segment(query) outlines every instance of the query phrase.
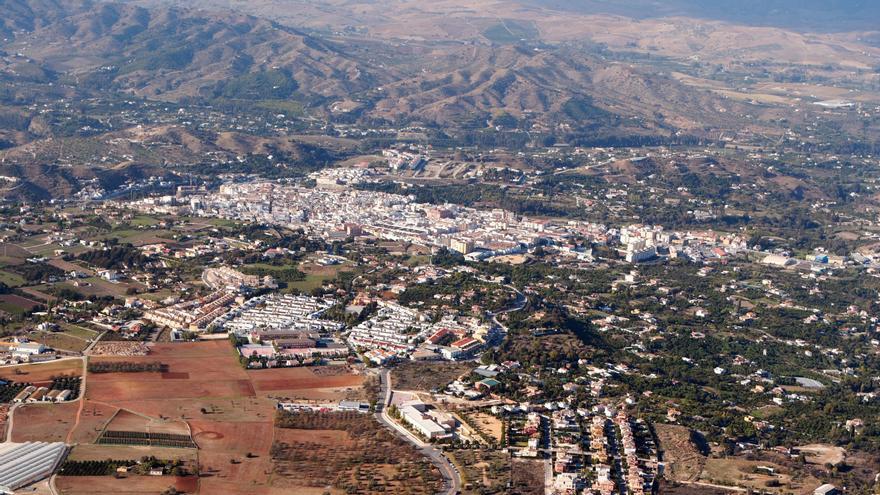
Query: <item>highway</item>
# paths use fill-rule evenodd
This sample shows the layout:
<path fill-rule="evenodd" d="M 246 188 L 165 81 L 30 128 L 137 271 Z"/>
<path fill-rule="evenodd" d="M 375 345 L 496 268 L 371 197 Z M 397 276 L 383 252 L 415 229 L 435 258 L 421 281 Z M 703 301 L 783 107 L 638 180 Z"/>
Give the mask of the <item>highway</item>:
<path fill-rule="evenodd" d="M 444 479 L 446 486 L 445 490 L 440 492 L 443 495 L 454 495 L 460 492 L 461 486 L 460 474 L 443 452 L 435 448 L 429 443 L 425 443 L 395 421 L 388 415 L 387 409 L 391 402 L 392 392 L 390 373 L 388 369 L 381 369 L 380 374 L 380 397 L 375 415 L 378 421 L 384 425 L 400 438 L 412 444 L 439 469 Z"/>

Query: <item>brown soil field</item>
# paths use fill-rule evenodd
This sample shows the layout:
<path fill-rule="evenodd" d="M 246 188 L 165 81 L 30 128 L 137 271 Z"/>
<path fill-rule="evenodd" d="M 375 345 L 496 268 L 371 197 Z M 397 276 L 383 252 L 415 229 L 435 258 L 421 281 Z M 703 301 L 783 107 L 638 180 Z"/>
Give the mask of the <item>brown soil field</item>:
<path fill-rule="evenodd" d="M 434 493 L 439 476 L 435 469 L 411 446 L 390 433 L 371 417 L 354 413 L 317 414 L 313 413 L 280 414 L 271 451 L 272 487 L 289 490 L 289 493 L 300 493 L 296 490 L 304 485 L 314 488 L 333 487 L 359 493 L 376 493 L 368 485 L 377 481 L 387 494 Z"/>
<path fill-rule="evenodd" d="M 474 368 L 472 364 L 451 362 L 433 363 L 407 361 L 394 368 L 391 375 L 392 387 L 396 390 L 428 391 L 434 388 L 446 385 L 460 376 Z"/>
<path fill-rule="evenodd" d="M 187 462 L 195 462 L 198 452 L 194 449 L 171 448 L 136 446 L 108 445 L 76 445 L 68 456 L 68 460 L 83 461 L 102 461 L 108 459 L 125 459 L 136 460 L 146 456 L 154 456 L 159 459 L 168 460 L 181 460 Z"/>
<path fill-rule="evenodd" d="M 12 366 L 0 368 L 0 379 L 6 379 L 18 382 L 28 382 L 32 383 L 51 382 L 53 378 L 63 376 L 81 376 L 83 367 L 81 359 L 65 359 L 42 363 Z M 17 374 L 15 370 L 20 370 L 21 374 Z"/>
<path fill-rule="evenodd" d="M 274 486 L 271 448 L 276 439 L 274 420 L 276 412 L 275 403 L 269 396 L 281 393 L 337 394 L 360 391 L 366 376 L 353 374 L 347 369 L 322 368 L 316 372 L 308 368 L 244 371 L 227 340 L 177 344 L 152 344 L 148 356 L 109 356 L 91 357 L 96 362 L 162 363 L 168 367 L 165 373 L 90 373 L 83 412 L 72 440 L 93 443 L 102 429 L 180 433 L 190 433 L 198 447 L 197 457 L 200 473 L 198 492 L 205 494 L 250 494 L 325 493 L 312 487 Z M 100 458 L 125 456 L 116 452 L 136 454 L 142 450 L 158 457 L 168 457 L 166 449 L 122 446 L 84 445 L 78 456 Z M 170 485 L 166 482 L 130 477 L 119 485 L 118 493 L 159 493 Z M 308 442 L 315 444 L 332 444 L 348 436 L 344 431 L 307 432 Z M 116 493 L 117 485 L 109 476 L 87 491 L 91 494 Z M 67 481 L 63 493 L 77 495 L 85 491 L 79 481 Z M 284 431 L 282 436 L 292 442 L 291 433 Z M 298 480 L 284 480 L 294 484 Z"/>
<path fill-rule="evenodd" d="M 156 495 L 172 486 L 185 493 L 197 493 L 199 482 L 197 477 L 147 476 L 134 476 L 118 479 L 112 476 L 61 476 L 56 479 L 56 486 L 65 495 L 111 495 L 120 494 L 143 495 Z"/>
<path fill-rule="evenodd" d="M 158 420 L 125 410 L 120 410 L 110 421 L 106 428 L 107 430 L 145 432 L 150 433 L 164 433 L 182 435 L 190 435 L 189 429 L 185 423 L 176 421 L 166 421 Z"/>
<path fill-rule="evenodd" d="M 90 374 L 88 398 L 105 402 L 177 399 L 211 397 L 233 397 L 254 396 L 254 391 L 247 375 L 237 362 L 230 345 L 227 341 L 209 341 L 194 343 L 170 344 L 157 344 L 151 347 L 149 356 L 115 357 L 96 357 L 95 362 L 138 362 L 149 363 L 160 362 L 168 366 L 168 373 L 112 373 Z"/>
<path fill-rule="evenodd" d="M 199 448 L 199 467 L 202 478 L 201 493 L 207 494 L 216 493 L 244 494 L 259 493 L 259 489 L 268 489 L 272 468 L 270 452 L 274 436 L 272 418 L 259 422 L 236 422 L 192 421 L 193 437 Z"/>
<path fill-rule="evenodd" d="M 100 433 L 111 419 L 118 409 L 107 404 L 86 400 L 80 415 L 80 420 L 71 437 L 72 443 L 91 443 L 97 440 Z"/>
<path fill-rule="evenodd" d="M 318 375 L 310 368 L 277 368 L 266 370 L 251 370 L 247 372 L 252 381 L 257 392 L 274 392 L 297 391 L 305 389 L 316 389 L 360 387 L 366 376 L 349 374 Z"/>
<path fill-rule="evenodd" d="M 76 401 L 71 403 L 49 404 L 25 404 L 14 411 L 13 422 L 12 441 L 17 442 L 35 441 L 54 442 L 64 442 L 75 422 L 76 415 L 79 405 Z"/>
<path fill-rule="evenodd" d="M 42 304 L 40 302 L 36 301 L 12 294 L 4 294 L 0 296 L 0 303 L 2 303 L 14 307 L 19 308 L 24 311 L 29 311 Z"/>
<path fill-rule="evenodd" d="M 103 375 L 118 375 L 111 377 L 111 381 L 100 381 L 90 382 L 87 391 L 87 398 L 95 400 L 109 402 L 116 400 L 124 401 L 174 399 L 180 398 L 221 397 L 237 397 L 253 395 L 253 388 L 248 380 L 237 380 L 225 382 L 214 380 L 199 381 L 181 380 L 176 384 L 168 383 L 172 380 L 164 380 L 160 377 L 156 380 L 151 380 L 138 373 L 115 373 Z"/>

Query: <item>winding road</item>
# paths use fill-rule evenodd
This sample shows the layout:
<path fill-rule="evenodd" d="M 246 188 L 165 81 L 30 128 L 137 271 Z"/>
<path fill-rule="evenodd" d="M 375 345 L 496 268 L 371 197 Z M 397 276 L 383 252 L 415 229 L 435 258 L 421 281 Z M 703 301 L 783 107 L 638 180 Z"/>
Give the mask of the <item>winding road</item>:
<path fill-rule="evenodd" d="M 378 421 L 384 425 L 400 438 L 412 444 L 439 469 L 447 486 L 445 490 L 439 493 L 446 495 L 454 495 L 460 492 L 461 486 L 461 478 L 458 471 L 441 450 L 435 448 L 429 443 L 423 442 L 405 428 L 400 425 L 389 416 L 387 410 L 391 402 L 392 392 L 390 373 L 389 369 L 381 369 L 380 374 L 380 398 L 375 415 Z"/>

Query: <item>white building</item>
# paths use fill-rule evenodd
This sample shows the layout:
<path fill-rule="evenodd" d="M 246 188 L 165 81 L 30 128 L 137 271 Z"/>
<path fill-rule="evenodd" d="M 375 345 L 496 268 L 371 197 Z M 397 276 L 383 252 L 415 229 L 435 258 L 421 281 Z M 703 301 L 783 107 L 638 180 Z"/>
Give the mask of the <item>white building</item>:
<path fill-rule="evenodd" d="M 445 414 L 439 413 L 432 414 L 428 413 L 426 405 L 417 401 L 406 403 L 399 409 L 403 420 L 429 440 L 449 438 L 454 427 L 454 419 Z"/>

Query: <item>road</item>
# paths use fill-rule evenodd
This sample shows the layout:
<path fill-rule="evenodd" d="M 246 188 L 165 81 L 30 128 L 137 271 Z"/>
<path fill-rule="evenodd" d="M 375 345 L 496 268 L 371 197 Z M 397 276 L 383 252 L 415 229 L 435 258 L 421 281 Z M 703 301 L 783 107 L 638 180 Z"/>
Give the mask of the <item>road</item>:
<path fill-rule="evenodd" d="M 77 359 L 82 360 L 83 368 L 81 384 L 79 397 L 76 399 L 79 403 L 79 409 L 77 413 L 75 425 L 69 433 L 66 441 L 69 446 L 73 431 L 79 423 L 80 417 L 82 411 L 84 400 L 87 375 L 87 355 L 106 332 L 103 332 L 95 337 L 83 352 L 83 357 L 71 357 L 58 359 L 57 361 L 72 359 Z M 11 435 L 13 430 L 14 416 L 14 411 L 22 404 L 15 404 L 9 409 L 7 418 L 5 442 L 11 442 Z M 37 365 L 41 363 L 28 363 L 25 365 Z M 18 367 L 23 365 L 14 365 Z"/>
<path fill-rule="evenodd" d="M 74 425 L 70 430 L 66 438 L 66 444 L 71 445 L 74 432 L 79 425 L 84 407 L 88 372 L 88 362 L 89 354 L 96 344 L 99 342 L 106 332 L 106 330 L 94 338 L 94 339 L 86 349 L 84 349 L 82 358 L 83 368 L 79 398 L 78 396 L 79 405 L 76 416 Z"/>
<path fill-rule="evenodd" d="M 507 332 L 507 327 L 505 326 L 497 319 L 498 315 L 519 311 L 525 308 L 528 302 L 527 297 L 520 291 L 511 285 L 503 285 L 504 287 L 514 291 L 517 295 L 516 301 L 509 307 L 494 313 L 489 312 L 493 323 L 504 331 L 505 335 Z"/>
<path fill-rule="evenodd" d="M 395 421 L 388 415 L 387 410 L 391 401 L 392 391 L 390 373 L 388 369 L 381 369 L 380 374 L 380 398 L 375 415 L 378 421 L 387 427 L 400 438 L 412 444 L 440 470 L 446 484 L 446 489 L 440 493 L 444 495 L 454 495 L 460 492 L 461 486 L 461 479 L 459 473 L 442 451 L 435 448 L 429 443 L 425 443 Z"/>

